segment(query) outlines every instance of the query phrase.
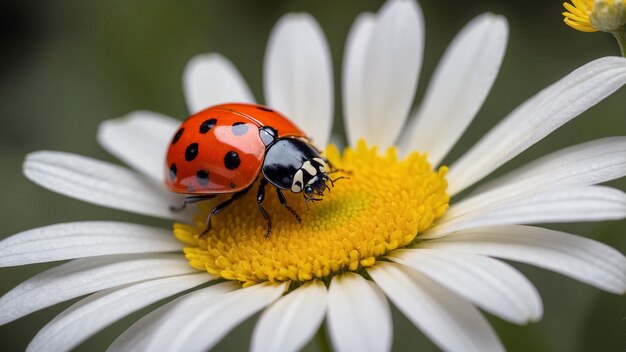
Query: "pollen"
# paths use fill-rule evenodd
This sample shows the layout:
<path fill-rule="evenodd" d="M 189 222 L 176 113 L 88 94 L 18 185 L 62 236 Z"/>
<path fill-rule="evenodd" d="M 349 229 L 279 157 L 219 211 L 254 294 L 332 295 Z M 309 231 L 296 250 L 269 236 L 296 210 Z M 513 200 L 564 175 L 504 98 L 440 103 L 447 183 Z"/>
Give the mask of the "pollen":
<path fill-rule="evenodd" d="M 263 282 L 303 282 L 317 278 L 324 280 L 344 271 L 358 272 L 373 265 L 389 252 L 410 245 L 417 235 L 427 229 L 448 209 L 449 197 L 447 193 L 446 166 L 434 171 L 424 154 L 413 153 L 400 161 L 394 147 L 381 154 L 376 147 L 369 147 L 361 140 L 355 148 L 346 148 L 342 155 L 334 146 L 329 146 L 324 153 L 334 167 L 347 171 L 330 174 L 335 178 L 342 176 L 347 177 L 337 181 L 330 191 L 325 192 L 323 200 L 306 206 L 302 194 L 286 193 L 288 203 L 302 218 L 301 224 L 280 204 L 275 192 L 267 192 L 264 205 L 273 222 L 272 234 L 266 239 L 266 223 L 257 208 L 255 187 L 229 208 L 213 218 L 212 230 L 206 236 L 200 236 L 204 229 L 204 222 L 211 208 L 219 201 L 203 205 L 194 225 L 178 223 L 174 225 L 174 235 L 188 246 L 183 250 L 191 266 L 220 278 L 239 281 L 248 286 Z"/>

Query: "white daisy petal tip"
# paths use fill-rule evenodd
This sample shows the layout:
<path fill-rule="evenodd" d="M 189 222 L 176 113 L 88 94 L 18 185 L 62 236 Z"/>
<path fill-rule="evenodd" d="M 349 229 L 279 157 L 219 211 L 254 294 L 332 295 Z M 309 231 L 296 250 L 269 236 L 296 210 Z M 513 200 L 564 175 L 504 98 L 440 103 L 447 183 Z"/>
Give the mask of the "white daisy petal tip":
<path fill-rule="evenodd" d="M 487 22 L 489 25 L 491 31 L 497 32 L 499 36 L 503 36 L 506 43 L 508 39 L 509 31 L 509 24 L 507 19 L 504 15 L 498 14 L 491 12 L 487 12 L 482 14 L 477 17 L 478 20 Z"/>
<path fill-rule="evenodd" d="M 499 71 L 504 55 L 508 38 L 508 23 L 504 17 L 489 13 L 485 13 L 471 20 L 455 37 L 449 45 L 434 72 L 422 102 L 404 132 L 399 143 L 404 153 L 416 150 L 428 153 L 431 163 L 438 165 L 462 135 L 477 114 L 488 95 Z"/>
<path fill-rule="evenodd" d="M 145 176 L 118 165 L 67 152 L 51 151 L 37 151 L 27 155 L 23 164 L 23 174 L 31 181 L 51 191 L 73 198 L 98 205 L 156 217 L 186 221 L 190 220 L 190 209 L 176 213 L 170 210 L 171 205 L 181 204 L 181 196 L 166 191 L 164 187 L 147 181 Z"/>
<path fill-rule="evenodd" d="M 370 142 L 385 148 L 394 144 L 408 116 L 416 90 L 423 56 L 424 32 L 424 23 L 421 10 L 417 2 L 406 0 L 394 0 L 385 3 L 372 20 L 362 16 L 355 22 L 348 38 L 344 63 L 344 84 L 343 89 L 346 123 L 348 130 L 359 124 L 366 125 L 349 133 L 350 143 L 355 144 L 359 138 L 366 138 Z"/>
<path fill-rule="evenodd" d="M 361 73 L 364 62 L 362 58 L 365 54 L 376 20 L 375 14 L 366 12 L 359 15 L 354 22 L 351 28 L 347 38 L 342 70 L 342 94 L 344 114 L 344 121 L 348 144 L 356 145 L 357 141 L 368 134 L 367 127 L 363 121 L 364 107 L 360 102 L 363 77 Z"/>
<path fill-rule="evenodd" d="M 273 32 L 278 32 L 284 30 L 283 28 L 295 25 L 309 25 L 318 26 L 316 20 L 309 13 L 305 12 L 291 12 L 284 15 L 276 22 Z"/>
<path fill-rule="evenodd" d="M 619 89 L 626 83 L 626 58 L 616 57 L 602 57 L 580 67 L 527 100 L 514 110 L 458 160 L 451 165 L 448 180 L 450 185 L 448 192 L 453 196 L 486 176 L 545 137 L 564 124 L 575 118 Z"/>
<path fill-rule="evenodd" d="M 207 53 L 195 56 L 188 62 L 184 70 L 183 77 L 183 86 L 189 111 L 192 114 L 211 106 L 223 103 L 231 102 L 254 103 L 255 99 L 246 82 L 233 63 L 219 53 Z"/>
<path fill-rule="evenodd" d="M 328 44 L 322 29 L 315 19 L 309 13 L 288 13 L 280 18 L 271 33 L 265 54 L 264 63 L 264 84 L 267 104 L 285 114 L 312 137 L 313 141 L 320 147 L 325 146 L 328 141 L 332 125 L 332 120 L 334 108 L 334 98 L 332 61 Z"/>
<path fill-rule="evenodd" d="M 120 285 L 157 278 L 187 274 L 196 272 L 180 254 L 136 254 L 134 255 L 116 255 L 77 259 L 55 267 L 37 275 L 15 287 L 0 298 L 0 326 L 36 311 L 67 300 Z M 207 282 L 210 277 L 207 273 Z"/>
<path fill-rule="evenodd" d="M 505 45 L 508 40 L 509 30 L 509 24 L 507 18 L 503 15 L 491 12 L 486 12 L 479 15 L 474 18 L 467 24 L 468 28 L 466 29 L 471 29 L 477 27 L 486 27 L 486 30 L 496 36 L 498 40 L 503 40 Z"/>
<path fill-rule="evenodd" d="M 100 122 L 97 133 L 97 139 L 99 143 L 105 150 L 141 173 L 159 183 L 163 182 L 163 156 L 166 152 L 169 142 L 181 121 L 161 114 L 149 111 L 135 111 L 121 117 Z"/>
<path fill-rule="evenodd" d="M 172 236 L 169 230 L 128 223 L 99 221 L 78 222 L 50 225 L 25 231 L 6 238 L 0 242 L 0 267 L 5 267 L 105 255 L 182 251 L 183 245 Z"/>

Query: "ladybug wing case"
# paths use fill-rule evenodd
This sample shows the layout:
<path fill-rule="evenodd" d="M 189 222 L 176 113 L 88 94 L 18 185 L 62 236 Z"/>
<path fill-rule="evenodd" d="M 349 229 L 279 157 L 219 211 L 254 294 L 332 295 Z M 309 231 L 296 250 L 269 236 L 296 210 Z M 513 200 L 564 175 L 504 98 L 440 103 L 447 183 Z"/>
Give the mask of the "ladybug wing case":
<path fill-rule="evenodd" d="M 192 116 L 183 123 L 173 138 L 168 151 L 165 165 L 166 183 L 169 189 L 177 193 L 196 194 L 215 194 L 236 192 L 244 189 L 254 182 L 260 172 L 265 152 L 265 147 L 259 135 L 259 126 L 253 121 L 237 113 L 221 108 L 209 108 Z"/>

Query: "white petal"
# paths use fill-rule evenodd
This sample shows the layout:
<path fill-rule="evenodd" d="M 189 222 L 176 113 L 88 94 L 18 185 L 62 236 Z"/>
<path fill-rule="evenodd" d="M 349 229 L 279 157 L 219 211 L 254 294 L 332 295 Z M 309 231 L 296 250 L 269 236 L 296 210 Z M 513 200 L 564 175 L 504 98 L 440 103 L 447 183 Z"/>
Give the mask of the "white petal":
<path fill-rule="evenodd" d="M 106 352 L 117 352 L 124 351 L 128 352 L 137 351 L 146 351 L 147 344 L 153 330 L 156 325 L 174 305 L 186 297 L 185 295 L 164 305 L 157 308 L 137 321 L 126 330 L 107 348 Z"/>
<path fill-rule="evenodd" d="M 108 288 L 149 279 L 188 274 L 196 271 L 187 262 L 181 254 L 154 254 L 152 255 L 130 255 L 108 256 L 80 259 L 75 260 L 46 271 L 20 284 L 0 298 L 0 325 L 4 324 L 36 311 L 61 302 L 87 294 Z"/>
<path fill-rule="evenodd" d="M 417 248 L 394 251 L 389 258 L 395 262 L 405 265 L 428 276 L 442 285 L 481 308 L 508 321 L 518 324 L 523 324 L 541 319 L 543 307 L 539 294 L 533 285 L 517 270 L 505 263 L 488 257 L 447 250 Z"/>
<path fill-rule="evenodd" d="M 263 312 L 253 332 L 250 350 L 254 352 L 269 351 L 298 351 L 314 336 L 321 324 L 326 311 L 327 297 L 327 289 L 321 281 L 315 280 L 298 288 L 275 302 Z"/>
<path fill-rule="evenodd" d="M 106 290 L 96 293 L 78 302 L 58 315 L 43 328 L 37 334 L 28 346 L 27 351 L 69 351 L 88 338 L 112 323 L 135 311 L 145 307 L 162 299 L 197 286 L 207 282 L 211 277 L 205 273 L 198 273 L 147 281 Z"/>
<path fill-rule="evenodd" d="M 396 306 L 441 349 L 451 351 L 504 351 L 503 347 L 495 333 L 484 317 L 470 303 L 449 291 L 421 273 L 392 263 L 379 262 L 373 267 L 367 270 L 369 274 Z"/>
<path fill-rule="evenodd" d="M 342 92 L 345 130 L 347 135 L 348 143 L 354 145 L 361 138 L 368 135 L 368 128 L 365 119 L 365 104 L 362 102 L 363 96 L 362 90 L 365 79 L 363 67 L 365 63 L 364 57 L 376 22 L 376 17 L 370 13 L 361 13 L 357 18 L 351 28 L 346 41 L 342 72 Z"/>
<path fill-rule="evenodd" d="M 347 50 L 344 62 L 344 99 L 346 127 L 352 145 L 360 138 L 364 138 L 370 143 L 386 148 L 395 142 L 406 120 L 413 101 L 422 60 L 424 36 L 422 13 L 416 2 L 411 0 L 394 0 L 386 2 L 376 16 L 374 21 L 369 17 L 360 17 L 353 27 L 346 45 Z M 362 125 L 354 131 L 353 126 L 358 124 Z"/>
<path fill-rule="evenodd" d="M 481 187 L 471 196 L 454 205 L 450 216 L 456 217 L 508 198 L 540 192 L 551 188 L 562 187 L 585 186 L 597 184 L 622 177 L 626 174 L 626 137 L 611 137 L 580 144 L 550 154 L 511 172 Z"/>
<path fill-rule="evenodd" d="M 455 38 L 446 51 L 434 73 L 420 108 L 415 117 L 416 122 L 408 133 L 406 143 L 403 147 L 405 153 L 414 150 L 428 153 L 429 161 L 434 165 L 438 165 L 460 137 L 471 122 L 486 98 L 495 80 L 506 49 L 508 34 L 508 25 L 504 17 L 486 13 L 470 21 Z"/>
<path fill-rule="evenodd" d="M 201 291 L 191 294 L 189 300 L 185 300 L 173 307 L 161 320 L 157 325 L 145 349 L 149 351 L 184 351 L 191 352 L 208 350 L 223 338 L 230 330 L 255 313 L 270 304 L 281 296 L 285 289 L 286 284 L 260 284 L 253 286 L 219 295 L 208 295 Z"/>
<path fill-rule="evenodd" d="M 328 329 L 334 349 L 339 352 L 360 351 L 390 351 L 392 341 L 392 323 L 389 305 L 382 292 L 376 285 L 357 274 L 347 273 L 334 277 L 329 288 L 328 309 Z"/>
<path fill-rule="evenodd" d="M 43 187 L 55 192 L 80 200 L 99 205 L 146 215 L 170 219 L 186 220 L 188 217 L 186 212 L 174 213 L 169 210 L 169 206 L 180 204 L 182 198 L 159 187 L 153 187 L 140 175 L 127 169 L 117 165 L 70 153 L 49 151 L 39 151 L 27 155 L 22 169 L 27 178 Z"/>
<path fill-rule="evenodd" d="M 599 139 L 568 147 L 552 153 L 536 160 L 480 187 L 480 191 L 513 184 L 526 184 L 520 182 L 540 175 L 544 178 L 540 181 L 533 181 L 537 187 L 542 183 L 550 182 L 562 185 L 590 185 L 597 184 L 622 177 L 626 174 L 626 137 L 620 136 Z"/>
<path fill-rule="evenodd" d="M 239 288 L 238 284 L 232 281 L 228 281 L 210 286 L 206 288 L 198 290 L 180 297 L 160 307 L 141 318 L 132 325 L 117 338 L 106 351 L 146 351 L 147 345 L 154 334 L 156 326 L 161 323 L 162 319 L 173 309 L 178 305 L 186 301 L 193 301 L 198 297 L 206 298 L 223 294 Z"/>
<path fill-rule="evenodd" d="M 332 62 L 327 42 L 322 30 L 313 17 L 305 13 L 292 13 L 283 16 L 276 24 L 271 34 L 265 56 L 264 82 L 267 104 L 283 113 L 291 119 L 308 134 L 319 147 L 324 147 L 328 142 L 332 125 L 334 89 L 333 84 Z"/>
<path fill-rule="evenodd" d="M 162 185 L 164 177 L 164 160 L 170 141 L 181 121 L 159 114 L 147 111 L 137 111 L 120 118 L 105 121 L 100 124 L 97 137 L 100 145 L 110 153 L 127 164 Z"/>
<path fill-rule="evenodd" d="M 583 66 L 528 100 L 516 109 L 486 135 L 456 162 L 451 166 L 448 178 L 450 195 L 454 195 L 481 179 L 559 127 L 583 112 L 620 88 L 626 81 L 626 59 L 615 57 L 604 57 Z"/>
<path fill-rule="evenodd" d="M 0 267 L 4 267 L 104 255 L 177 251 L 182 252 L 183 245 L 173 237 L 170 230 L 129 223 L 97 221 L 88 221 L 51 225 L 22 232 L 0 241 Z"/>
<path fill-rule="evenodd" d="M 492 203 L 487 202 L 485 207 L 475 209 L 467 214 L 456 216 L 456 212 L 450 209 L 450 215 L 446 214 L 435 226 L 425 232 L 421 238 L 435 238 L 461 230 L 465 229 L 488 226 L 510 224 L 558 223 L 609 220 L 617 220 L 626 218 L 626 194 L 619 190 L 603 186 L 588 186 L 586 187 L 563 188 L 548 190 L 505 199 Z"/>
<path fill-rule="evenodd" d="M 188 108 L 190 113 L 194 114 L 211 106 L 223 103 L 233 102 L 254 103 L 255 99 L 245 81 L 235 66 L 227 59 L 221 55 L 216 53 L 198 55 L 191 59 L 185 68 L 183 79 L 183 85 Z"/>
<path fill-rule="evenodd" d="M 502 226 L 465 230 L 436 240 L 420 242 L 420 247 L 459 251 L 492 256 L 527 263 L 560 273 L 607 291 L 619 294 L 626 294 L 626 258 L 616 250 L 602 243 L 589 239 L 565 233 L 542 228 L 516 225 Z"/>

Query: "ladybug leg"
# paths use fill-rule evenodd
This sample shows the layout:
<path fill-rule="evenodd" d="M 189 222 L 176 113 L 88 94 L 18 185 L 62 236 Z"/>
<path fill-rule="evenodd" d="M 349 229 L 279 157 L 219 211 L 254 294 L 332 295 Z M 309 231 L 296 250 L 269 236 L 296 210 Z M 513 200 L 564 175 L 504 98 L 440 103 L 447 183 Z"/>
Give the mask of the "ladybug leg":
<path fill-rule="evenodd" d="M 288 205 L 285 197 L 280 188 L 276 188 L 277 194 L 280 202 L 282 206 L 290 212 L 296 219 L 300 224 L 302 222 L 301 217 L 297 214 L 295 210 Z"/>
<path fill-rule="evenodd" d="M 250 188 L 249 186 L 248 188 L 233 194 L 229 199 L 219 204 L 212 210 L 207 218 L 206 223 L 206 227 L 204 231 L 200 235 L 200 237 L 204 237 L 211 229 L 211 217 L 220 213 L 232 204 L 234 201 L 239 199 L 245 195 Z"/>
<path fill-rule="evenodd" d="M 267 233 L 263 236 L 267 239 L 270 235 L 272 227 L 272 223 L 268 213 L 262 205 L 265 199 L 265 187 L 268 183 L 266 179 L 262 178 L 259 185 L 257 195 L 257 204 L 260 212 L 263 217 L 267 222 Z"/>
<path fill-rule="evenodd" d="M 179 206 L 170 206 L 170 210 L 175 212 L 184 210 L 185 209 L 187 204 L 192 204 L 206 200 L 207 200 L 211 199 L 215 197 L 215 195 L 196 195 L 194 196 L 189 196 L 185 197 L 181 205 Z"/>

